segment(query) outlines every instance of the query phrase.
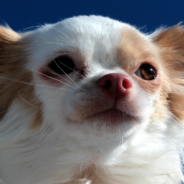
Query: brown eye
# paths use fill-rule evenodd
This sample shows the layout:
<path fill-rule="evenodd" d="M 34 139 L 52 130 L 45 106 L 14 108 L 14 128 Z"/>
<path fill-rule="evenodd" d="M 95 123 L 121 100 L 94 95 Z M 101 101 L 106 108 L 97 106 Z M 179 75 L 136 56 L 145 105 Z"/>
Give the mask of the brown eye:
<path fill-rule="evenodd" d="M 142 64 L 139 68 L 135 73 L 136 75 L 145 80 L 154 80 L 156 77 L 156 72 L 155 70 L 151 65 L 147 64 Z"/>
<path fill-rule="evenodd" d="M 50 69 L 51 69 L 55 72 L 61 74 L 67 74 L 71 73 L 76 70 L 76 67 L 73 61 L 73 60 L 66 56 L 61 56 L 55 59 L 48 65 Z"/>

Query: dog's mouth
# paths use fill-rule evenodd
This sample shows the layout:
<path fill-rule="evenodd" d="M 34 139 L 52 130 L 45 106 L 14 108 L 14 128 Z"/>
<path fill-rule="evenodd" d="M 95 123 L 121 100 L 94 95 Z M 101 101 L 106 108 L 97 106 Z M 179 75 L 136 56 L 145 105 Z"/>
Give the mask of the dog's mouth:
<path fill-rule="evenodd" d="M 80 113 L 76 114 L 79 116 L 77 116 L 70 114 L 70 115 L 67 120 L 67 126 L 73 125 L 70 127 L 77 132 L 79 132 L 75 130 L 80 130 L 80 132 L 84 132 L 86 136 L 87 135 L 97 135 L 112 136 L 110 137 L 115 136 L 114 139 L 118 138 L 118 139 L 122 137 L 123 134 L 124 138 L 129 136 L 139 129 L 140 129 L 141 124 L 143 119 L 143 117 L 136 107 L 136 109 L 130 105 L 128 106 L 125 104 L 124 106 L 120 104 L 116 105 L 107 104 L 106 106 L 96 106 L 96 108 L 85 108 L 86 112 L 79 109 L 78 113 L 79 112 L 85 112 L 85 113 L 81 115 Z M 111 107 L 106 107 L 109 106 Z"/>
<path fill-rule="evenodd" d="M 104 123 L 102 122 L 107 123 L 113 125 L 121 124 L 121 123 L 134 121 L 138 121 L 139 119 L 139 117 L 134 115 L 135 114 L 126 113 L 128 112 L 121 111 L 115 108 L 110 108 L 110 109 L 100 112 L 94 114 L 88 117 L 87 120 L 94 121 L 98 121 Z"/>
<path fill-rule="evenodd" d="M 115 128 L 128 126 L 126 127 L 132 127 L 132 126 L 136 124 L 140 124 L 142 122 L 143 116 L 139 108 L 137 108 L 137 105 L 132 102 L 127 100 L 128 101 L 122 100 L 117 102 L 112 99 L 105 101 L 106 103 L 105 102 L 104 104 L 104 100 L 100 100 L 95 103 L 91 103 L 87 106 L 88 105 L 82 106 L 73 106 L 73 111 L 69 111 L 72 112 L 67 114 L 68 120 L 67 122 L 70 122 L 75 124 L 76 125 L 84 125 L 84 126 L 88 125 L 93 127 L 97 126 L 98 127 L 111 127 Z"/>

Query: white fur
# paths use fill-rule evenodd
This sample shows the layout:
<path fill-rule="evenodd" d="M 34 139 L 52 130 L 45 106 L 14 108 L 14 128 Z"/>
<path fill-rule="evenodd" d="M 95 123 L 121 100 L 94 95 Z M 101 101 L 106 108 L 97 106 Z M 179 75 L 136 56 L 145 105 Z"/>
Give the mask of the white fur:
<path fill-rule="evenodd" d="M 38 70 L 62 53 L 71 55 L 76 58 L 75 62 L 81 62 L 73 53 L 80 53 L 82 60 L 89 71 L 83 80 L 78 81 L 78 77 L 75 73 L 70 76 L 73 81 L 66 77 L 64 81 L 71 85 L 64 84 L 60 87 L 55 87 L 51 88 L 35 86 L 35 93 L 37 97 L 43 104 L 43 123 L 40 128 L 33 130 L 29 130 L 29 125 L 33 122 L 34 113 L 22 108 L 22 104 L 27 103 L 24 101 L 14 101 L 6 115 L 0 123 L 0 177 L 5 184 L 59 184 L 63 183 L 80 184 L 147 184 L 178 184 L 183 180 L 181 160 L 182 156 L 182 145 L 184 134 L 183 126 L 173 122 L 172 118 L 163 119 L 161 123 L 156 119 L 150 124 L 150 114 L 157 108 L 152 106 L 157 95 L 149 95 L 141 88 L 133 77 L 129 76 L 133 82 L 134 90 L 132 96 L 136 96 L 136 102 L 135 106 L 141 117 L 140 122 L 129 122 L 120 126 L 113 132 L 105 125 L 100 125 L 98 121 L 91 123 L 90 120 L 77 120 L 76 107 L 83 107 L 90 108 L 90 104 L 96 100 L 105 98 L 95 87 L 95 81 L 105 74 L 117 72 L 128 75 L 116 62 L 116 49 L 120 43 L 121 30 L 131 28 L 131 26 L 111 19 L 98 16 L 81 16 L 65 20 L 53 25 L 46 25 L 35 31 L 30 32 L 23 35 L 23 39 L 30 39 L 29 47 L 24 49 L 30 53 L 28 63 L 25 67 L 33 73 L 34 81 L 37 85 L 48 85 L 39 76 Z M 92 179 L 86 178 L 75 179 L 75 175 L 83 172 L 91 165 L 95 166 L 96 178 Z M 148 36 L 141 34 L 143 40 L 150 41 Z M 79 89 L 86 89 L 85 93 Z M 107 60 L 106 54 L 110 54 Z"/>

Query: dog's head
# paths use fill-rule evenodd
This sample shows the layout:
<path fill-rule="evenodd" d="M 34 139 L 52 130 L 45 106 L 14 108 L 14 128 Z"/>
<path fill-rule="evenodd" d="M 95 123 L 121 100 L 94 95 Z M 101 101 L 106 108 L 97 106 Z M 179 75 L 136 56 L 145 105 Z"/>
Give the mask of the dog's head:
<path fill-rule="evenodd" d="M 0 142 L 0 163 L 2 170 L 2 178 L 8 183 L 42 183 L 55 183 L 87 178 L 87 180 L 95 178 L 95 171 L 104 182 L 95 183 L 117 183 L 117 180 L 126 183 L 138 183 L 135 177 L 139 178 L 140 183 L 149 183 L 157 181 L 159 177 L 164 176 L 158 181 L 162 181 L 171 173 L 179 173 L 179 181 L 181 177 L 180 162 L 180 156 L 178 152 L 178 143 L 183 136 L 177 134 L 184 117 L 182 108 L 184 104 L 184 53 L 184 28 L 180 25 L 166 29 L 162 28 L 150 35 L 145 34 L 130 25 L 99 16 L 79 16 L 62 21 L 52 25 L 46 25 L 36 30 L 25 33 L 17 33 L 8 28 L 0 27 Z M 116 173 L 119 179 L 112 180 L 108 180 L 108 173 Z M 101 165 L 113 166 L 118 165 L 116 169 L 108 167 L 99 171 Z M 95 170 L 91 169 L 94 165 L 98 165 Z M 132 173 L 136 176 L 130 180 Z M 121 173 L 118 166 L 124 169 Z M 84 167 L 78 172 L 80 166 Z"/>
<path fill-rule="evenodd" d="M 68 19 L 53 25 L 45 25 L 37 30 L 21 34 L 16 33 L 7 28 L 0 28 L 0 100 L 1 120 L 6 117 L 8 110 L 15 101 L 22 104 L 22 109 L 28 108 L 35 115 L 28 124 L 29 131 L 33 131 L 47 125 L 57 132 L 64 133 L 70 136 L 81 139 L 85 139 L 92 136 L 89 144 L 99 144 L 95 141 L 105 139 L 121 139 L 125 140 L 140 131 L 146 128 L 149 124 L 166 124 L 170 118 L 175 123 L 182 120 L 184 115 L 179 106 L 183 104 L 183 70 L 184 30 L 182 26 L 178 25 L 168 29 L 161 29 L 150 35 L 143 34 L 133 27 L 129 25 L 107 18 L 95 16 L 81 16 Z"/>

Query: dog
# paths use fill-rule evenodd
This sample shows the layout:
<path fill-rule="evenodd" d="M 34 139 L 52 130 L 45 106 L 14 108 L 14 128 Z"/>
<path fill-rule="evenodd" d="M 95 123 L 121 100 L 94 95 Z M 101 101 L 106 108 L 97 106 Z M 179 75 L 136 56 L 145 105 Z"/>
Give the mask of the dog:
<path fill-rule="evenodd" d="M 183 180 L 182 167 L 183 157 L 184 123 L 184 28 L 181 24 L 168 28 L 161 28 L 150 34 L 143 33 L 131 25 L 105 17 L 97 16 L 78 16 L 69 18 L 55 24 L 44 25 L 37 29 L 23 33 L 18 33 L 7 27 L 0 27 L 0 179 L 3 184 L 180 184 Z"/>

